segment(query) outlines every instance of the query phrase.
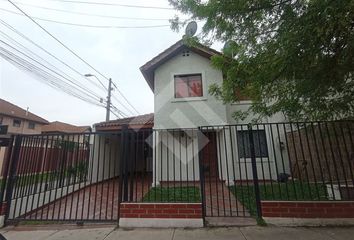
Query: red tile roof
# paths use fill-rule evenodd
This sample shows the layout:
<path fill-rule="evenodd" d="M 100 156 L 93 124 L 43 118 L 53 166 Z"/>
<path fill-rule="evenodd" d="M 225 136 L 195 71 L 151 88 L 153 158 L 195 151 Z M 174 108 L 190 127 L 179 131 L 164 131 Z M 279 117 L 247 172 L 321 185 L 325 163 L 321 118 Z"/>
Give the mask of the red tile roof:
<path fill-rule="evenodd" d="M 100 131 L 109 130 L 119 129 L 124 125 L 128 125 L 129 128 L 152 128 L 154 123 L 154 115 L 155 114 L 151 113 L 149 114 L 139 115 L 137 116 L 108 121 L 106 122 L 102 122 L 94 124 L 95 128 Z"/>
<path fill-rule="evenodd" d="M 53 122 L 52 122 L 48 125 L 43 126 L 42 128 L 42 132 L 45 133 L 83 133 L 91 130 L 91 127 L 89 126 L 77 126 L 61 122 L 57 121 Z"/>
<path fill-rule="evenodd" d="M 23 119 L 35 122 L 37 123 L 48 124 L 49 122 L 43 118 L 40 117 L 13 104 L 3 99 L 0 99 L 0 115 L 5 115 L 10 117 L 15 118 Z"/>

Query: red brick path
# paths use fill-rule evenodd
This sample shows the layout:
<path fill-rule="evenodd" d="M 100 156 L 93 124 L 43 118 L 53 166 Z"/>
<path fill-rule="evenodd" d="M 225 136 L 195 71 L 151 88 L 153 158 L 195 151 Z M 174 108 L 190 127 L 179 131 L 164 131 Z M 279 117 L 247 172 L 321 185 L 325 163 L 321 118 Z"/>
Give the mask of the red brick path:
<path fill-rule="evenodd" d="M 249 212 L 244 207 L 236 198 L 230 191 L 228 186 L 222 181 L 218 181 L 206 180 L 205 183 L 205 190 L 206 212 L 206 216 L 211 217 L 217 217 L 246 216 L 250 216 Z"/>
<path fill-rule="evenodd" d="M 26 219 L 51 220 L 118 220 L 118 195 L 119 183 L 118 178 L 85 187 L 66 196 L 40 208 L 25 216 Z M 151 186 L 151 182 L 150 179 L 145 178 L 143 182 L 141 178 L 139 178 L 132 188 L 134 199 L 141 200 L 144 195 L 148 192 Z"/>
<path fill-rule="evenodd" d="M 118 178 L 85 187 L 66 196 L 42 207 L 26 215 L 25 218 L 35 220 L 78 220 L 118 220 L 118 193 L 119 183 Z M 213 217 L 250 216 L 249 212 L 244 207 L 229 190 L 223 181 L 215 181 L 205 180 L 206 217 Z M 139 178 L 134 179 L 133 192 L 133 200 L 139 202 L 151 187 L 151 178 Z M 200 182 L 194 182 L 187 185 L 200 187 Z M 182 212 L 178 212 L 179 216 L 183 216 Z M 173 183 L 168 185 L 172 187 Z M 176 184 L 176 187 L 180 185 Z"/>

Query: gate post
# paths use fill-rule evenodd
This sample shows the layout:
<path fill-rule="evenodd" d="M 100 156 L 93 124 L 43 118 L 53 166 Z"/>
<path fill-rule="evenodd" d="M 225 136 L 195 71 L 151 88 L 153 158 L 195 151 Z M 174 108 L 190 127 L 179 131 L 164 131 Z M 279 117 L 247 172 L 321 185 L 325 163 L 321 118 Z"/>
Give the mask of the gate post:
<path fill-rule="evenodd" d="M 6 201 L 6 207 L 5 220 L 8 220 L 11 204 L 12 195 L 13 191 L 14 183 L 16 176 L 15 176 L 17 168 L 20 152 L 22 140 L 22 136 L 18 134 L 15 138 L 15 144 L 11 156 L 9 168 L 8 183 L 6 189 L 6 198 L 5 203 Z"/>
<path fill-rule="evenodd" d="M 253 179 L 255 195 L 256 202 L 257 216 L 258 219 L 262 218 L 262 212 L 260 194 L 259 185 L 256 161 L 255 148 L 253 135 L 252 126 L 253 125 L 249 124 L 247 125 L 248 129 L 249 139 L 250 145 L 251 161 L 252 167 Z"/>
<path fill-rule="evenodd" d="M 118 164 L 119 168 L 118 187 L 118 227 L 120 221 L 121 203 L 124 201 L 122 200 L 126 201 L 126 195 L 123 191 L 123 187 L 125 180 L 125 174 L 126 176 L 125 169 L 125 162 L 126 156 L 125 158 L 126 152 L 125 154 L 126 149 L 125 145 L 126 139 L 126 133 L 128 128 L 126 124 L 121 127 L 120 136 L 120 145 L 119 150 L 120 148 L 119 156 L 119 160 Z"/>
<path fill-rule="evenodd" d="M 202 206 L 202 211 L 203 225 L 205 228 L 206 224 L 205 218 L 206 214 L 206 210 L 205 191 L 205 184 L 204 171 L 204 167 L 202 164 L 202 149 L 204 146 L 202 143 L 203 139 L 203 135 L 202 131 L 200 127 L 198 127 L 197 134 L 198 152 L 199 170 L 200 185 L 201 191 L 200 189 L 201 194 Z"/>
<path fill-rule="evenodd" d="M 127 171 L 128 163 L 127 158 L 128 154 L 127 147 L 128 147 L 127 143 L 128 131 L 128 127 L 127 125 L 123 125 L 121 129 L 121 150 L 120 157 L 121 155 L 121 160 L 120 167 L 121 165 L 120 172 L 121 172 L 120 179 L 120 190 L 121 196 L 120 201 L 128 201 L 128 176 Z"/>
<path fill-rule="evenodd" d="M 10 143 L 5 153 L 7 153 L 3 156 L 7 158 L 3 161 L 2 165 L 2 169 L 0 174 L 1 174 L 3 178 L 1 182 L 0 191 L 0 227 L 3 227 L 5 223 L 5 217 L 7 209 L 7 203 L 5 199 L 3 198 L 6 196 L 5 193 L 6 184 L 8 180 L 9 174 L 9 167 L 11 160 L 13 145 L 14 141 L 14 137 L 12 134 L 11 137 Z"/>

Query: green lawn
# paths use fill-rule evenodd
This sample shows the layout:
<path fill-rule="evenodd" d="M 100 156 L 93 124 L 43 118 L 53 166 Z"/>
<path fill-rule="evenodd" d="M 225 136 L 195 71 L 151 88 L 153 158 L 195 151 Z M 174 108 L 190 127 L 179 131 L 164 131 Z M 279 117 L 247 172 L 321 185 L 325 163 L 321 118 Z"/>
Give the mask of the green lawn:
<path fill-rule="evenodd" d="M 143 201 L 144 202 L 179 202 L 179 203 L 183 202 L 190 203 L 199 202 L 201 201 L 199 188 L 197 187 L 154 187 L 144 196 Z"/>
<path fill-rule="evenodd" d="M 288 183 L 284 183 L 262 184 L 259 185 L 260 190 L 260 194 L 261 200 L 272 200 L 295 201 L 307 201 L 324 200 L 328 200 L 325 186 L 321 184 L 308 183 L 304 182 L 294 181 L 295 182 L 289 181 Z M 255 197 L 254 186 L 250 184 L 249 186 L 245 185 L 239 186 L 239 185 L 230 187 L 230 190 L 245 207 L 249 210 L 252 215 L 256 215 L 256 202 Z"/>

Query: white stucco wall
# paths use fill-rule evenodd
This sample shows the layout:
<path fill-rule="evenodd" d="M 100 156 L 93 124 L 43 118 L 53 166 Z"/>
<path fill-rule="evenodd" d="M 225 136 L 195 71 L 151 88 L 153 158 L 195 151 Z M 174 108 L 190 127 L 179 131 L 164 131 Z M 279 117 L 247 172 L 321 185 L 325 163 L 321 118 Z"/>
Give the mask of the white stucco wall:
<path fill-rule="evenodd" d="M 93 183 L 98 182 L 109 179 L 115 177 L 119 175 L 120 155 L 120 139 L 111 135 L 95 135 L 95 139 L 90 140 L 93 147 L 90 153 L 89 169 L 88 170 L 89 175 L 88 177 Z"/>
<path fill-rule="evenodd" d="M 237 130 L 247 130 L 246 125 L 242 128 L 239 126 L 232 126 L 230 127 L 225 127 L 217 131 L 217 144 L 219 173 L 220 179 L 224 180 L 231 185 L 236 181 L 242 180 L 253 179 L 253 175 L 251 158 L 239 158 L 239 150 L 237 146 Z M 266 136 L 268 155 L 268 157 L 256 158 L 256 162 L 258 179 L 265 180 L 277 180 L 277 173 L 289 173 L 289 162 L 287 150 L 281 147 L 281 142 L 285 141 L 284 131 L 281 125 L 279 125 L 279 131 L 276 125 L 265 125 L 263 126 L 253 127 L 253 130 L 264 130 Z"/>
<path fill-rule="evenodd" d="M 158 185 L 162 182 L 171 181 L 184 181 L 188 182 L 199 181 L 199 168 L 198 145 L 196 130 L 184 131 L 176 131 L 172 132 L 166 131 L 154 131 L 154 153 L 153 151 L 154 158 L 153 167 L 154 171 L 153 178 L 153 185 Z"/>
<path fill-rule="evenodd" d="M 235 111 L 242 110 L 246 110 L 250 107 L 251 101 L 244 101 L 233 104 L 224 104 L 208 93 L 209 84 L 221 84 L 223 80 L 222 72 L 212 67 L 209 59 L 203 57 L 191 51 L 189 56 L 182 56 L 182 53 L 171 59 L 156 69 L 154 82 L 155 86 L 154 93 L 154 104 L 155 108 L 154 125 L 154 129 L 195 128 L 202 126 L 209 126 L 233 124 L 249 124 L 255 116 L 250 115 L 244 121 L 237 121 L 231 116 Z M 199 180 L 199 168 L 198 153 L 192 153 L 192 150 L 185 147 L 185 139 L 182 138 L 180 143 L 175 144 L 175 153 L 173 153 L 171 139 L 167 140 L 166 134 L 157 133 L 154 155 L 155 169 L 159 169 L 156 173 L 156 182 L 162 181 L 171 180 L 171 172 L 175 180 L 181 180 L 186 181 L 187 171 L 189 175 L 197 176 L 196 180 Z M 251 159 L 240 159 L 238 154 L 237 143 L 236 128 L 231 129 L 217 130 L 217 149 L 219 178 L 226 181 L 229 184 L 233 184 L 235 181 L 249 179 L 253 179 L 252 170 Z M 289 173 L 289 166 L 286 149 L 281 149 L 281 142 L 285 142 L 284 132 L 267 126 L 260 126 L 259 129 L 264 129 L 266 134 L 269 157 L 263 158 L 256 158 L 259 179 L 277 179 L 277 173 Z M 182 74 L 198 74 L 202 74 L 203 92 L 203 97 L 199 97 L 180 99 L 174 99 L 175 88 L 174 85 L 174 76 Z M 271 117 L 263 119 L 262 122 L 266 123 L 273 122 L 283 122 L 285 119 L 282 114 L 277 114 Z M 190 162 L 191 155 L 194 155 L 197 168 L 193 171 L 184 164 Z M 186 140 L 194 142 L 188 146 L 195 146 L 195 152 L 198 146 L 197 139 L 192 140 L 189 138 Z M 182 175 L 179 173 L 181 165 L 183 171 Z"/>
<path fill-rule="evenodd" d="M 191 51 L 189 56 L 183 56 L 180 54 L 165 63 L 156 70 L 155 73 L 154 108 L 155 106 L 154 127 L 155 129 L 172 128 L 192 128 L 200 126 L 222 124 L 227 123 L 227 119 L 226 108 L 221 101 L 217 101 L 214 97 L 209 95 L 208 90 L 208 85 L 215 83 L 221 84 L 222 80 L 222 73 L 211 66 L 209 60 Z M 174 75 L 185 74 L 193 74 L 195 73 L 202 74 L 203 93 L 203 97 L 196 97 L 184 99 L 174 99 Z"/>

